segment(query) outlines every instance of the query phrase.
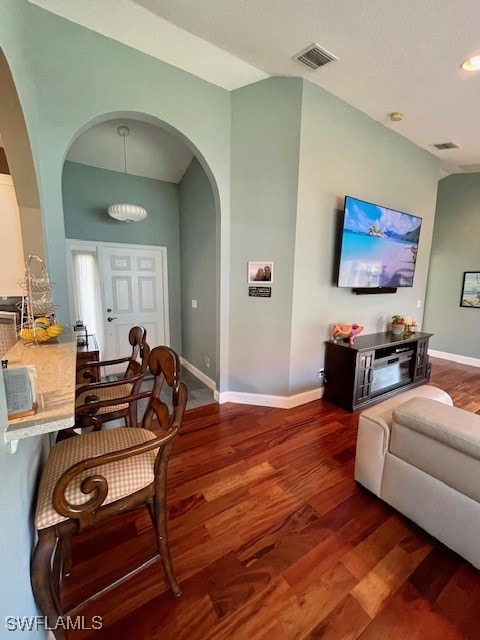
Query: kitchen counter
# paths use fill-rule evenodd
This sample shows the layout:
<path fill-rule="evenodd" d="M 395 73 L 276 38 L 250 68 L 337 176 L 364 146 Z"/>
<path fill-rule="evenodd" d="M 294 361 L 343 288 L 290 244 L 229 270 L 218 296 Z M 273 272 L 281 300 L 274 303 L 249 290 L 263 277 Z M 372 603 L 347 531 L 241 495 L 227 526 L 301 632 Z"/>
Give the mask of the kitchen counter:
<path fill-rule="evenodd" d="M 17 440 L 56 431 L 73 426 L 74 422 L 76 370 L 76 339 L 71 328 L 65 328 L 58 341 L 36 345 L 25 345 L 19 340 L 15 345 L 3 358 L 8 359 L 8 367 L 30 365 L 35 366 L 37 378 L 37 401 L 38 409 L 35 415 L 9 420 L 7 428 L 4 433 L 5 442 L 12 442 L 12 451 L 16 448 Z"/>

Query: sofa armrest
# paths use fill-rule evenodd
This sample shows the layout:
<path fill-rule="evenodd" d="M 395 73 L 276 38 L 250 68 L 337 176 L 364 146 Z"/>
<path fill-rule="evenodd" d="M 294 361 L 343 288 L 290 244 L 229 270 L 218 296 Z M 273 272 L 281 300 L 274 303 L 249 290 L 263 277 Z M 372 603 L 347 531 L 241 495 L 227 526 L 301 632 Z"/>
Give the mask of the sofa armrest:
<path fill-rule="evenodd" d="M 451 397 L 444 391 L 432 385 L 422 385 L 391 397 L 363 411 L 359 417 L 355 466 L 355 479 L 366 488 L 381 498 L 381 488 L 385 456 L 389 445 L 393 411 L 408 400 L 416 397 L 429 398 L 449 405 L 453 404 Z"/>
<path fill-rule="evenodd" d="M 380 498 L 385 455 L 389 444 L 391 417 L 392 413 L 391 409 L 387 409 L 384 413 L 373 416 L 367 412 L 360 414 L 359 418 L 355 464 L 355 480 Z"/>

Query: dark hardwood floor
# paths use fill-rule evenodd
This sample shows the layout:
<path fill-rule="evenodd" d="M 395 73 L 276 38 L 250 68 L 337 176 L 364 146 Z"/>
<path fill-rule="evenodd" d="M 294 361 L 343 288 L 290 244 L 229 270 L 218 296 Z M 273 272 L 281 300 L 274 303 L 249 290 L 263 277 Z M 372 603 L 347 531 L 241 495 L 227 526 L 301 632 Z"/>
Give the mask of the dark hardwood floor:
<path fill-rule="evenodd" d="M 169 467 L 169 525 L 173 563 L 184 594 L 177 599 L 167 590 L 160 563 L 155 563 L 105 595 L 74 612 L 85 617 L 85 627 L 93 616 L 102 616 L 103 630 L 71 631 L 71 638 L 130 640 L 289 640 L 312 639 L 333 640 L 479 640 L 480 573 L 369 493 L 357 487 L 353 478 L 357 417 L 324 401 L 317 401 L 289 410 L 229 404 L 205 406 L 188 412 Z M 140 512 L 121 517 L 106 531 L 85 533 L 74 546 L 72 575 L 64 582 L 63 597 L 65 604 L 81 601 L 89 592 L 149 555 L 155 545 L 147 514 Z M 457 405 L 480 414 L 480 369 L 433 359 L 432 383 L 449 391 Z"/>

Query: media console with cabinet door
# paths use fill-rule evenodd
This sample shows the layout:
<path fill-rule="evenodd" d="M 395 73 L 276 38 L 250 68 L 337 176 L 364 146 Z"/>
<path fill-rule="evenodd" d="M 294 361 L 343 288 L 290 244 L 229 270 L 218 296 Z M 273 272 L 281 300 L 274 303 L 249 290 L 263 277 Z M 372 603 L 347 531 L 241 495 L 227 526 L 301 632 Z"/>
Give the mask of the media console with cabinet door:
<path fill-rule="evenodd" d="M 354 345 L 350 346 L 348 341 L 327 342 L 325 362 L 325 388 L 324 399 L 350 411 L 360 409 L 410 388 L 420 385 L 428 381 L 430 377 L 430 369 L 428 359 L 428 339 L 434 334 L 418 332 L 404 337 L 395 336 L 388 332 L 357 336 Z"/>

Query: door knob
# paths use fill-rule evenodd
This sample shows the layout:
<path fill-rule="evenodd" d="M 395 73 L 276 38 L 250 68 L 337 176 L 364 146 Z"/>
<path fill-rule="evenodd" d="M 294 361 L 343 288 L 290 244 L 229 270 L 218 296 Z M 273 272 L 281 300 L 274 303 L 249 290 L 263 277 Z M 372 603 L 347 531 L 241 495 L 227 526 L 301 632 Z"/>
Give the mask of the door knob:
<path fill-rule="evenodd" d="M 112 322 L 113 320 L 117 319 L 117 317 L 113 317 L 109 316 L 107 319 L 108 322 Z"/>

